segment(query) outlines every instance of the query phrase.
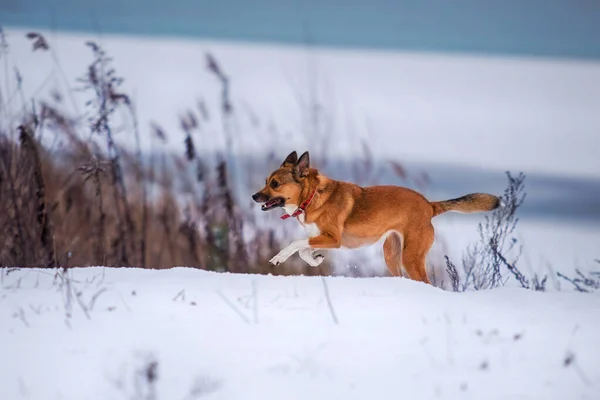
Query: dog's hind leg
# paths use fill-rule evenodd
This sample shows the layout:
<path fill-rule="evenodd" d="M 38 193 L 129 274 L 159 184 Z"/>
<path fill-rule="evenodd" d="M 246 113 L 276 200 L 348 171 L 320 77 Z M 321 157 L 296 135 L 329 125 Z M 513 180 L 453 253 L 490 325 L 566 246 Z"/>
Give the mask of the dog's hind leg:
<path fill-rule="evenodd" d="M 434 241 L 434 230 L 433 226 L 429 224 L 429 225 L 413 231 L 409 233 L 404 239 L 404 245 L 402 251 L 402 266 L 411 279 L 414 280 L 424 282 L 429 284 L 430 282 L 427 275 L 426 268 L 426 256 Z"/>
<path fill-rule="evenodd" d="M 392 276 L 402 276 L 402 241 L 400 236 L 395 232 L 391 232 L 385 240 L 383 246 L 385 262 Z"/>

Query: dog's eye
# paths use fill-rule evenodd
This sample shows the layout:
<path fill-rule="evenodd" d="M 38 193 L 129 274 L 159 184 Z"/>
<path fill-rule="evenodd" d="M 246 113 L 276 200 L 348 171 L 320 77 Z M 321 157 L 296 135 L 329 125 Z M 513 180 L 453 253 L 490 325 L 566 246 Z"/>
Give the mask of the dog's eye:
<path fill-rule="evenodd" d="M 270 183 L 271 188 L 276 189 L 279 185 L 279 183 L 275 180 L 271 181 L 271 185 Z"/>

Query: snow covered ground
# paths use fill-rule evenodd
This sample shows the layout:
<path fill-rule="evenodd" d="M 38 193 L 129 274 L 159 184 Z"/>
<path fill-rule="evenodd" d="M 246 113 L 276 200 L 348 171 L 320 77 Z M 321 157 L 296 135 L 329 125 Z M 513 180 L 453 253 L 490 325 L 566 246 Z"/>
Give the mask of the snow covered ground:
<path fill-rule="evenodd" d="M 68 281 L 47 270 L 0 271 L 0 399 L 314 399 L 472 398 L 593 399 L 600 393 L 599 294 L 560 292 L 537 293 L 509 287 L 489 291 L 457 294 L 398 278 L 326 278 L 335 317 L 329 308 L 321 278 L 217 274 L 183 268 L 159 271 L 88 268 L 71 270 Z M 45 32 L 52 52 L 33 52 L 23 29 L 6 29 L 11 54 L 0 63 L 5 116 L 14 117 L 33 98 L 51 99 L 54 89 L 64 94 L 63 109 L 82 116 L 87 95 L 72 91 L 93 58 L 84 41 L 97 40 L 115 59 L 115 66 L 136 103 L 144 150 L 152 149 L 148 126 L 154 121 L 166 130 L 172 150 L 183 149 L 179 117 L 203 98 L 214 116 L 202 125 L 197 139 L 202 151 L 221 150 L 224 145 L 223 124 L 217 115 L 221 87 L 205 66 L 205 52 L 212 53 L 231 79 L 232 99 L 236 111 L 234 153 L 262 156 L 273 150 L 282 157 L 294 149 L 324 156 L 355 157 L 362 154 L 361 140 L 367 140 L 376 159 L 463 166 L 501 175 L 507 170 L 551 176 L 589 178 L 593 185 L 600 177 L 600 62 L 342 50 L 241 44 L 209 41 Z M 518 230 L 525 246 L 522 268 L 542 272 L 545 265 L 570 274 L 574 266 L 586 269 L 599 254 L 600 230 L 595 222 L 584 223 L 523 218 Z M 456 262 L 466 245 L 477 240 L 476 219 L 460 215 L 444 215 L 433 221 Z M 478 190 L 476 175 L 469 175 L 450 189 L 431 188 L 437 198 L 458 196 L 460 190 Z M 377 247 L 365 251 L 365 269 L 385 268 Z M 142 371 L 156 361 L 156 384 L 149 384 Z M 557 193 L 533 190 L 539 205 Z M 322 114 L 317 125 L 307 110 L 316 102 Z M 18 93 L 15 71 L 22 77 L 23 100 Z M 265 178 L 247 183 L 247 195 Z M 16 120 L 1 118 L 0 123 L 14 124 Z"/>
<path fill-rule="evenodd" d="M 600 388 L 600 318 L 600 293 L 588 294 L 567 291 L 542 293 L 511 288 L 457 294 L 408 280 L 389 278 L 325 278 L 332 307 L 330 311 L 322 278 L 220 274 L 185 268 L 163 270 L 115 269 L 97 267 L 71 269 L 68 282 L 52 270 L 26 269 L 10 272 L 3 269 L 0 290 L 0 398 L 4 400 L 41 399 L 326 399 L 597 399 Z M 149 385 L 147 375 L 156 377 Z M 78 299 L 67 296 L 77 292 Z"/>

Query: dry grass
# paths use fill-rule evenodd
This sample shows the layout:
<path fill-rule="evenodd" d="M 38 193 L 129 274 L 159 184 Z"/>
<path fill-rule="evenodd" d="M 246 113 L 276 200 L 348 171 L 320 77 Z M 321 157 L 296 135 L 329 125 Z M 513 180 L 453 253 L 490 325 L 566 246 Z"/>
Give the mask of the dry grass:
<path fill-rule="evenodd" d="M 245 173 L 232 152 L 232 142 L 241 134 L 236 127 L 237 110 L 232 103 L 229 77 L 213 55 L 206 55 L 206 70 L 215 77 L 221 86 L 221 99 L 214 109 L 202 99 L 197 105 L 197 112 L 187 110 L 180 118 L 180 126 L 185 138 L 179 155 L 165 150 L 169 135 L 158 125 L 152 124 L 143 139 L 151 140 L 153 151 L 143 159 L 140 147 L 141 133 L 137 121 L 135 102 L 120 88 L 123 81 L 114 67 L 112 58 L 97 43 L 87 42 L 91 57 L 89 66 L 77 81 L 77 89 L 88 97 L 87 107 L 76 115 L 70 115 L 61 110 L 61 94 L 53 93 L 55 103 L 33 99 L 29 106 L 17 82 L 16 87 L 23 106 L 8 113 L 0 90 L 0 224 L 0 266 L 68 267 L 73 266 L 135 266 L 147 268 L 166 268 L 181 266 L 240 273 L 326 275 L 334 271 L 330 259 L 317 268 L 310 267 L 295 255 L 283 266 L 274 267 L 267 261 L 287 243 L 279 243 L 275 232 L 254 219 L 245 204 L 237 204 L 235 183 Z M 203 159 L 198 150 L 203 148 L 202 126 L 212 119 L 221 122 L 225 148 L 216 161 Z M 377 184 L 378 178 L 369 144 L 365 140 L 360 144 L 363 155 L 358 161 L 352 177 L 358 184 Z M 322 140 L 324 131 L 330 124 L 320 107 L 309 105 L 311 128 L 316 141 Z M 29 33 L 33 51 L 50 52 L 58 70 L 62 71 L 50 42 L 39 33 Z M 402 181 L 416 180 L 399 162 L 391 162 L 391 166 Z M 114 137 L 129 135 L 135 149 L 122 147 Z M 0 30 L 0 58 L 6 58 L 10 49 Z M 15 77 L 6 70 L 2 80 L 7 82 Z M 320 102 L 315 97 L 310 104 Z"/>
<path fill-rule="evenodd" d="M 299 261 L 275 268 L 267 262 L 281 247 L 271 230 L 257 226 L 241 212 L 232 195 L 227 161 L 223 158 L 212 171 L 196 154 L 194 132 L 197 122 L 192 113 L 181 118 L 181 126 L 186 134 L 185 149 L 178 156 L 166 152 L 143 163 L 139 142 L 137 122 L 131 134 L 136 136 L 137 152 L 131 153 L 114 141 L 113 122 L 116 112 L 125 113 L 135 122 L 135 107 L 128 96 L 119 89 L 122 80 L 112 66 L 110 57 L 96 43 L 87 43 L 92 53 L 92 62 L 79 82 L 81 90 L 90 95 L 87 113 L 89 126 L 83 126 L 48 103 L 40 102 L 29 111 L 25 106 L 18 116 L 19 123 L 15 131 L 0 129 L 0 227 L 0 266 L 47 267 L 90 266 L 94 265 L 163 268 L 186 266 L 218 271 L 247 272 L 278 274 L 328 274 L 328 267 L 312 268 Z M 52 51 L 51 44 L 41 35 L 33 32 L 27 36 L 34 41 L 33 51 Z M 166 133 L 157 126 L 151 128 L 152 139 L 160 143 L 166 140 Z M 9 126 L 16 118 L 0 109 L 0 118 L 5 119 L 3 126 Z M 244 224 L 255 232 L 254 239 L 245 240 L 243 235 Z M 222 113 L 232 113 L 228 99 L 224 99 Z M 58 149 L 48 143 L 63 142 Z M 201 118 L 209 118 L 208 112 L 202 112 Z M 0 49 L 5 57 L 9 47 Z"/>
<path fill-rule="evenodd" d="M 206 171 L 202 183 L 182 200 L 177 183 L 192 185 L 186 173 L 144 166 L 133 156 L 121 151 L 119 161 L 109 159 L 85 142 L 70 136 L 54 124 L 53 133 L 68 138 L 70 142 L 58 151 L 49 151 L 35 137 L 33 131 L 43 129 L 31 123 L 20 126 L 20 141 L 12 141 L 7 134 L 0 134 L 0 224 L 3 228 L 0 232 L 0 266 L 35 266 L 39 267 L 104 265 L 109 266 L 137 266 L 151 268 L 162 268 L 180 265 L 222 271 L 273 273 L 297 273 L 298 264 L 288 269 L 268 267 L 268 260 L 280 247 L 271 231 L 253 227 L 258 233 L 255 239 L 247 243 L 241 237 L 242 224 L 250 224 L 236 209 L 227 179 L 226 162 L 220 162 L 216 171 Z M 171 156 L 183 168 L 195 168 L 183 157 Z M 45 120 L 53 118 L 51 110 L 43 109 L 42 115 Z M 153 197 L 143 194 L 151 187 L 155 188 Z M 117 161 L 123 173 L 114 173 Z M 127 187 L 126 195 L 121 187 Z"/>

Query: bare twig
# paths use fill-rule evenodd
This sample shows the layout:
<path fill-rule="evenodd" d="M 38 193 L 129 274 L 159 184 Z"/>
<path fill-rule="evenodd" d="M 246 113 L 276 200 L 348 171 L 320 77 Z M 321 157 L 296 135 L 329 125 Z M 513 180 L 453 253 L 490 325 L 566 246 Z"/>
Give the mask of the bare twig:
<path fill-rule="evenodd" d="M 215 291 L 227 305 L 245 322 L 250 325 L 250 320 L 226 297 L 220 290 Z"/>
<path fill-rule="evenodd" d="M 80 307 L 88 320 L 91 319 L 87 306 L 84 303 L 82 299 L 82 292 L 76 292 L 76 296 L 75 296 Z"/>
<path fill-rule="evenodd" d="M 14 318 L 18 318 L 23 322 L 26 327 L 30 327 L 29 322 L 28 324 L 27 320 L 25 316 L 25 313 L 22 307 L 19 307 L 19 311 L 14 313 L 13 316 Z"/>
<path fill-rule="evenodd" d="M 582 274 L 580 270 L 576 269 L 577 277 L 571 278 L 557 271 L 557 276 L 567 281 L 573 285 L 577 291 L 586 293 L 592 291 L 600 289 L 600 275 L 597 273 L 591 272 L 589 277 Z"/>
<path fill-rule="evenodd" d="M 322 276 L 321 279 L 323 284 L 324 292 L 327 302 L 328 307 L 333 321 L 335 325 L 339 324 L 338 319 L 335 312 L 329 293 L 328 286 L 325 277 Z"/>
<path fill-rule="evenodd" d="M 94 307 L 96 301 L 98 297 L 106 291 L 108 290 L 105 288 L 103 288 L 94 294 L 90 300 L 89 306 L 89 310 L 92 311 Z"/>
<path fill-rule="evenodd" d="M 580 378 L 584 383 L 585 385 L 590 386 L 591 383 L 584 372 L 581 368 L 577 362 L 575 354 L 571 351 L 569 351 L 565 357 L 564 361 L 563 362 L 564 367 L 566 368 L 571 366 L 575 371 Z"/>
<path fill-rule="evenodd" d="M 459 291 L 460 283 L 458 272 L 455 265 L 451 262 L 448 256 L 446 254 L 445 258 L 446 262 L 446 269 L 450 278 L 452 285 L 453 291 L 457 292 Z"/>
<path fill-rule="evenodd" d="M 183 302 L 184 300 L 185 302 L 185 291 L 183 288 L 182 290 L 178 292 L 178 294 L 171 300 L 175 301 L 179 298 L 181 297 Z"/>
<path fill-rule="evenodd" d="M 257 285 L 255 280 L 253 278 L 252 282 L 252 286 L 253 304 L 253 311 L 254 323 L 258 325 L 258 304 Z"/>

